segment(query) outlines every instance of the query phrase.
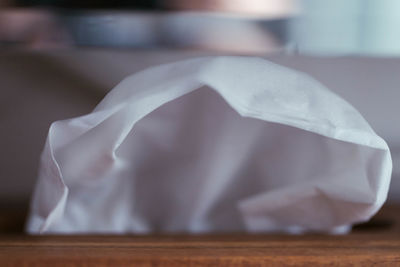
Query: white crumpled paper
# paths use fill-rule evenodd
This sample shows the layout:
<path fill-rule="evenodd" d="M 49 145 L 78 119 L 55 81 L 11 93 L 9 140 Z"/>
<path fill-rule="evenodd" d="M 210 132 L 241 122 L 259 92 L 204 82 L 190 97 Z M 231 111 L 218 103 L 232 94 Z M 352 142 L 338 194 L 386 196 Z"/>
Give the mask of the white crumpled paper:
<path fill-rule="evenodd" d="M 369 219 L 385 201 L 390 180 L 392 164 L 388 146 L 353 107 L 310 77 L 259 58 L 241 57 L 203 57 L 154 67 L 130 76 L 117 85 L 91 113 L 81 117 L 55 122 L 51 125 L 41 161 L 39 178 L 32 202 L 31 213 L 27 228 L 30 233 L 118 233 L 240 231 L 282 231 L 296 233 L 307 231 L 346 232 L 351 224 Z"/>

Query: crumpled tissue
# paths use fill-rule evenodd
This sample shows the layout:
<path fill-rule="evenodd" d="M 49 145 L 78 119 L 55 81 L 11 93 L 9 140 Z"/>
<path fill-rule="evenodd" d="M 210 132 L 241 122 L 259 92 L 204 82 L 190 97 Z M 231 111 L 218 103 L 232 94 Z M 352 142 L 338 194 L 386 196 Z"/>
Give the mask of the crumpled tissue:
<path fill-rule="evenodd" d="M 244 231 L 253 232 L 282 232 L 295 233 L 312 232 L 343 233 L 348 231 L 352 224 L 368 220 L 384 203 L 389 187 L 392 165 L 389 149 L 385 141 L 376 134 L 355 108 L 315 80 L 304 74 L 275 64 L 260 58 L 246 57 L 203 57 L 157 66 L 127 77 L 106 96 L 91 113 L 80 117 L 54 122 L 50 127 L 41 160 L 38 180 L 32 200 L 27 229 L 29 233 L 118 233 L 187 232 L 191 233 Z"/>

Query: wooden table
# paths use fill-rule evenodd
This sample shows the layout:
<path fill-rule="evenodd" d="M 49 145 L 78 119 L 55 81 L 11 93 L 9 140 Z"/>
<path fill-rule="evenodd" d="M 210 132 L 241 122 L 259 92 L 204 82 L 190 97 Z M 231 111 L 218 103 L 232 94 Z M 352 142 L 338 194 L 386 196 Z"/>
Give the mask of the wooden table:
<path fill-rule="evenodd" d="M 260 266 L 264 265 L 307 266 L 323 265 L 336 266 L 400 266 L 400 206 L 386 206 L 371 222 L 357 227 L 351 234 L 342 236 L 308 235 L 289 236 L 285 235 L 254 235 L 238 234 L 216 235 L 193 235 L 111 236 L 29 236 L 21 234 L 1 234 L 0 239 L 0 266 L 148 266 L 152 265 L 163 266 L 238 266 L 249 265 Z"/>

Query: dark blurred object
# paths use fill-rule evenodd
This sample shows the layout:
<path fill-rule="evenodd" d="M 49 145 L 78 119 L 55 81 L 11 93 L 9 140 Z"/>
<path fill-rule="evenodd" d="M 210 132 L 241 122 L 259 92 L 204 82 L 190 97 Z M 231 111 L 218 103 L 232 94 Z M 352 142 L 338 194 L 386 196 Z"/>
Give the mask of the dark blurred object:
<path fill-rule="evenodd" d="M 280 50 L 284 38 L 285 20 L 277 20 L 266 22 L 261 20 L 199 12 L 194 13 L 178 12 L 171 13 L 167 12 L 142 12 L 88 11 L 73 11 L 64 13 L 61 18 L 77 46 L 128 48 L 173 48 L 222 51 L 240 53 L 266 53 Z M 274 25 L 275 33 L 269 30 L 269 23 Z"/>
<path fill-rule="evenodd" d="M 73 0 L 17 0 L 13 2 L 16 7 L 47 7 L 73 9 L 127 9 L 146 10 L 175 10 L 208 11 L 230 13 L 250 15 L 268 16 L 269 18 L 286 16 L 297 11 L 297 0 L 200 0 L 118 0 L 114 1 L 100 0 L 87 0 L 83 1 Z"/>
<path fill-rule="evenodd" d="M 45 10 L 31 9 L 22 9 L 10 9 L 0 10 L 0 45 L 5 46 L 20 46 L 34 48 L 47 48 L 64 47 L 71 43 L 71 41 L 65 29 L 58 22 L 56 17 L 50 12 Z"/>
<path fill-rule="evenodd" d="M 244 53 L 266 53 L 281 50 L 287 39 L 287 19 L 295 14 L 297 0 L 235 0 L 231 1 L 221 0 L 205 1 L 153 0 L 149 1 L 141 0 L 98 1 L 36 0 L 18 0 L 13 2 L 7 1 L 7 5 L 14 7 L 0 11 L 0 46 L 18 46 L 34 48 L 47 48 L 72 46 L 127 48 L 172 48 L 195 49 Z"/>
<path fill-rule="evenodd" d="M 118 9 L 123 8 L 144 9 L 144 10 L 157 8 L 160 5 L 157 3 L 161 1 L 157 0 L 118 0 L 114 1 L 100 0 L 87 0 L 83 1 L 75 0 L 17 0 L 14 5 L 21 7 L 42 7 L 63 8 L 74 9 L 78 8 L 93 9 Z"/>

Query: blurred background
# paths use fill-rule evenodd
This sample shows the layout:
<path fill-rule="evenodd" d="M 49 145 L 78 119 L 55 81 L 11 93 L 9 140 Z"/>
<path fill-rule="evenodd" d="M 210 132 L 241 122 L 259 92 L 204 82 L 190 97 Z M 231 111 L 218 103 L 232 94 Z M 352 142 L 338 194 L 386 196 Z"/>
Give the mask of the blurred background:
<path fill-rule="evenodd" d="M 75 46 L 83 47 L 158 48 L 206 49 L 248 53 L 260 53 L 282 51 L 303 53 L 339 55 L 347 54 L 392 56 L 400 54 L 400 15 L 400 2 L 396 0 L 338 0 L 334 1 L 320 0 L 150 0 L 85 1 L 67 0 L 0 0 L 1 11 L 0 16 L 0 42 L 3 47 L 19 45 L 40 48 Z"/>
<path fill-rule="evenodd" d="M 400 0 L 161 0 L 76 1 L 72 0 L 0 0 L 0 82 L 1 87 L 0 108 L 0 209 L 14 210 L 18 218 L 27 211 L 30 196 L 36 180 L 40 154 L 51 122 L 81 115 L 90 112 L 99 101 L 125 76 L 152 65 L 205 55 L 235 54 L 261 56 L 283 65 L 308 73 L 354 105 L 365 117 L 376 131 L 388 142 L 392 152 L 394 167 L 392 184 L 389 198 L 389 202 L 400 202 L 400 125 L 399 121 L 400 79 Z M 0 229 L 21 229 L 23 223 L 11 224 L 0 216 Z"/>

